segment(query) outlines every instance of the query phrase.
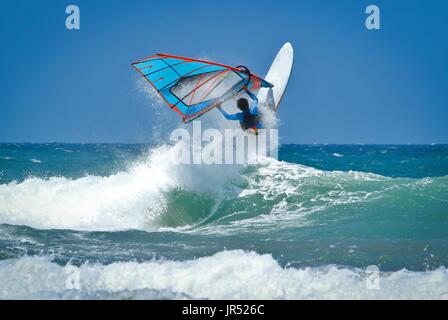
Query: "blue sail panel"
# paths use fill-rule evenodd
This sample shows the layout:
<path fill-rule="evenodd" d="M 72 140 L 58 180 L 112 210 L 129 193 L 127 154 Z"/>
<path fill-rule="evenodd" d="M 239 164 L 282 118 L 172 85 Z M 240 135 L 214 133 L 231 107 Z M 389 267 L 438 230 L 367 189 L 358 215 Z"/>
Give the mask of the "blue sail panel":
<path fill-rule="evenodd" d="M 270 87 L 272 85 L 255 75 L 251 75 L 250 82 L 249 77 L 243 70 L 236 68 L 213 62 L 164 54 L 157 54 L 132 64 L 135 69 L 141 74 L 162 97 L 168 106 L 180 114 L 184 123 L 190 122 L 236 94 L 242 91 L 244 84 L 250 91 L 256 91 L 261 87 Z"/>

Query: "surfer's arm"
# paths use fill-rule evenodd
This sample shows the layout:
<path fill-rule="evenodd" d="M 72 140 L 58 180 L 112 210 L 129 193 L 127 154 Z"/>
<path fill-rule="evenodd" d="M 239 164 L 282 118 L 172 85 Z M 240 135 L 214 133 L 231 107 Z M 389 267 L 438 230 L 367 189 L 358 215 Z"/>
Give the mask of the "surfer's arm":
<path fill-rule="evenodd" d="M 241 116 L 240 117 L 240 113 L 235 114 L 231 114 L 231 115 L 225 112 L 222 108 L 223 107 L 218 107 L 218 109 L 227 120 L 240 120 Z"/>
<path fill-rule="evenodd" d="M 256 95 L 255 95 L 250 91 L 246 89 L 246 93 L 251 97 L 253 101 L 252 105 L 250 109 L 251 114 L 256 115 L 258 115 L 258 99 Z"/>

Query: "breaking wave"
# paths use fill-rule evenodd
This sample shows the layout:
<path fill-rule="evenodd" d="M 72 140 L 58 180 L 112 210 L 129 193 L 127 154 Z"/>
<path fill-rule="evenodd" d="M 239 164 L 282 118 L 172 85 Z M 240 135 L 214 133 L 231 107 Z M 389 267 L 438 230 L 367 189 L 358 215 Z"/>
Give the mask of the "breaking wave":
<path fill-rule="evenodd" d="M 374 287 L 368 285 L 371 276 L 362 269 L 337 267 L 332 265 L 318 268 L 282 268 L 271 256 L 237 250 L 220 252 L 214 255 L 193 260 L 183 261 L 157 260 L 139 263 L 135 262 L 118 262 L 107 265 L 86 263 L 79 266 L 66 265 L 62 266 L 51 261 L 51 257 L 25 257 L 13 260 L 0 261 L 0 278 L 2 282 L 0 289 L 0 298 L 21 299 L 89 298 L 94 299 L 171 299 L 194 298 L 217 299 L 448 299 L 448 271 L 442 267 L 433 271 L 419 272 L 412 272 L 404 270 L 380 274 L 379 281 Z"/>
<path fill-rule="evenodd" d="M 264 160 L 252 165 L 241 166 L 233 165 L 174 165 L 170 160 L 170 148 L 165 146 L 153 149 L 145 159 L 134 163 L 126 169 L 109 176 L 96 176 L 90 175 L 79 178 L 55 177 L 45 178 L 31 177 L 21 182 L 12 182 L 0 185 L 0 223 L 28 226 L 41 229 L 67 229 L 93 231 L 109 231 L 133 229 L 150 231 L 165 230 L 192 231 L 205 233 L 243 231 L 249 227 L 254 228 L 274 227 L 278 229 L 294 226 L 298 227 L 312 224 L 343 212 L 347 216 L 371 205 L 379 211 L 394 207 L 395 212 L 411 211 L 420 206 L 446 206 L 448 177 L 438 177 L 418 179 L 400 178 L 390 178 L 374 174 L 358 172 L 324 171 L 301 165 L 269 159 Z"/>

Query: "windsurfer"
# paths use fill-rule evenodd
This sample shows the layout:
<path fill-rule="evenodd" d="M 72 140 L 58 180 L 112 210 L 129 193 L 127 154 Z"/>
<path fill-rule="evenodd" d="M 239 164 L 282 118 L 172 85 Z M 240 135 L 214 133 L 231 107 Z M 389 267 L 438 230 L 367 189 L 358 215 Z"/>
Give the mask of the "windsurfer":
<path fill-rule="evenodd" d="M 245 98 L 239 98 L 237 101 L 237 107 L 242 111 L 234 114 L 229 114 L 222 109 L 221 105 L 218 106 L 218 109 L 223 115 L 227 120 L 238 120 L 240 123 L 242 129 L 245 130 L 252 129 L 257 133 L 258 129 L 262 128 L 258 107 L 258 99 L 253 93 L 248 90 L 246 84 L 243 88 L 253 101 L 251 107 L 249 107 L 249 101 Z"/>

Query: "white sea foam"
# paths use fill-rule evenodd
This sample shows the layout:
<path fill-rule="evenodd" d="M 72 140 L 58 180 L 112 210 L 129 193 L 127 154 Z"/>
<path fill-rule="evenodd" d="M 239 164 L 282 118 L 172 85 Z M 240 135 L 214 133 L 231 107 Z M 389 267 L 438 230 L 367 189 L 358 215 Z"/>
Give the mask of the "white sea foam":
<path fill-rule="evenodd" d="M 245 177 L 248 185 L 237 195 L 243 201 L 255 201 L 261 196 L 266 204 L 251 208 L 251 212 L 259 210 L 260 214 L 243 219 L 235 219 L 224 225 L 205 225 L 195 230 L 204 233 L 218 233 L 223 234 L 244 232 L 260 226 L 263 230 L 271 230 L 270 226 L 278 230 L 285 228 L 310 226 L 315 219 L 316 214 L 333 211 L 337 211 L 338 206 L 352 205 L 372 201 L 382 196 L 383 192 L 387 187 L 390 179 L 376 174 L 358 172 L 324 171 L 301 165 L 268 158 L 260 161 L 257 170 L 248 173 Z"/>
<path fill-rule="evenodd" d="M 56 151 L 60 151 L 68 153 L 74 153 L 75 151 L 65 148 L 58 148 L 60 147 L 53 149 Z"/>
<path fill-rule="evenodd" d="M 170 160 L 171 149 L 167 146 L 153 149 L 148 158 L 132 165 L 129 169 L 107 177 L 93 176 L 87 176 L 76 179 L 61 177 L 53 177 L 46 179 L 31 177 L 20 183 L 14 182 L 6 184 L 0 184 L 0 223 L 29 226 L 44 229 L 62 229 L 111 231 L 128 229 L 153 230 L 159 227 L 154 221 L 166 210 L 164 192 L 176 188 L 183 188 L 191 191 L 206 192 L 213 190 L 220 193 L 220 186 L 225 186 L 225 181 L 238 173 L 230 167 L 220 168 L 209 166 L 173 165 Z"/>
<path fill-rule="evenodd" d="M 220 252 L 212 256 L 186 261 L 117 262 L 108 265 L 88 264 L 69 268 L 53 263 L 49 257 L 26 257 L 0 262 L 0 278 L 2 282 L 0 293 L 0 299 L 43 298 L 176 298 L 182 297 L 220 299 L 442 299 L 448 295 L 448 271 L 442 267 L 436 270 L 423 272 L 412 272 L 404 270 L 390 273 L 381 273 L 379 287 L 373 288 L 368 284 L 370 274 L 361 269 L 351 269 L 332 266 L 317 268 L 282 268 L 271 256 L 236 250 Z M 79 274 L 79 290 L 70 286 Z"/>
<path fill-rule="evenodd" d="M 343 157 L 343 155 L 338 153 L 333 153 L 332 155 L 339 158 Z"/>
<path fill-rule="evenodd" d="M 110 231 L 132 229 L 155 231 L 163 230 L 167 227 L 185 227 L 185 225 L 167 225 L 159 218 L 170 213 L 166 194 L 175 189 L 211 195 L 214 202 L 203 215 L 195 220 L 185 219 L 185 224 L 196 223 L 212 216 L 219 207 L 220 202 L 227 199 L 244 203 L 255 203 L 261 195 L 264 202 L 256 207 L 239 206 L 240 210 L 250 211 L 251 215 L 242 215 L 234 219 L 228 219 L 226 224 L 203 224 L 200 228 L 196 228 L 191 232 L 217 233 L 250 230 L 250 227 L 271 225 L 278 229 L 285 227 L 309 225 L 313 220 L 312 215 L 340 206 L 370 202 L 382 197 L 387 189 L 405 187 L 410 189 L 420 181 L 407 180 L 403 183 L 398 180 L 368 173 L 354 172 L 323 171 L 297 164 L 290 163 L 268 158 L 261 160 L 242 175 L 242 166 L 222 165 L 175 165 L 169 160 L 174 149 L 166 145 L 155 149 L 144 159 L 133 164 L 126 170 L 106 177 L 88 176 L 76 179 L 61 177 L 53 177 L 46 179 L 31 177 L 22 182 L 13 182 L 6 184 L 0 184 L 0 223 L 29 226 L 41 229 L 66 229 L 96 231 Z M 228 211 L 221 215 L 220 220 L 236 213 Z M 241 183 L 230 183 L 235 180 L 244 182 L 243 188 Z M 195 213 L 185 211 L 186 215 Z"/>
<path fill-rule="evenodd" d="M 0 223 L 26 225 L 38 228 L 64 228 L 80 230 L 102 230 L 145 229 L 145 216 L 143 212 L 149 208 L 154 211 L 160 209 L 160 194 L 165 188 L 175 185 L 171 173 L 164 157 L 165 153 L 160 153 L 154 153 L 148 163 L 138 163 L 128 170 L 107 177 L 89 176 L 77 179 L 71 179 L 63 177 L 52 177 L 47 180 L 39 178 L 30 178 L 20 183 L 14 182 L 7 184 L 0 185 Z"/>

